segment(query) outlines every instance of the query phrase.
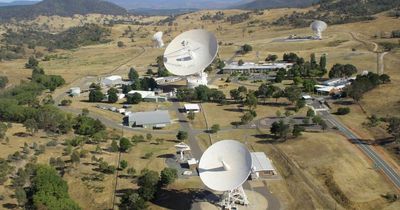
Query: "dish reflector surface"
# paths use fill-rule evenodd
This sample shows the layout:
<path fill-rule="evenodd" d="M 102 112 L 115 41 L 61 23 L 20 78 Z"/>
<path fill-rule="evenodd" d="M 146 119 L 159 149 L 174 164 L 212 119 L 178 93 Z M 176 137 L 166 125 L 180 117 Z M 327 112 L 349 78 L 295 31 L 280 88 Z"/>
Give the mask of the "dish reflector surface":
<path fill-rule="evenodd" d="M 216 191 L 229 191 L 240 187 L 249 177 L 251 170 L 252 161 L 250 153 L 246 146 L 239 142 L 234 140 L 223 140 L 212 145 L 205 151 L 200 160 L 199 167 L 199 172 L 201 180 L 207 187 Z"/>
<path fill-rule="evenodd" d="M 218 51 L 218 45 L 217 40 L 213 33 L 200 29 L 195 29 L 183 33 L 177 36 L 168 46 L 164 53 L 164 64 L 168 71 L 175 75 L 184 76 L 200 73 L 207 67 L 212 63 L 216 56 Z"/>
<path fill-rule="evenodd" d="M 310 26 L 312 30 L 317 32 L 321 32 L 325 30 L 326 30 L 327 26 L 327 24 L 325 22 L 318 20 L 314 21 L 313 21 Z"/>

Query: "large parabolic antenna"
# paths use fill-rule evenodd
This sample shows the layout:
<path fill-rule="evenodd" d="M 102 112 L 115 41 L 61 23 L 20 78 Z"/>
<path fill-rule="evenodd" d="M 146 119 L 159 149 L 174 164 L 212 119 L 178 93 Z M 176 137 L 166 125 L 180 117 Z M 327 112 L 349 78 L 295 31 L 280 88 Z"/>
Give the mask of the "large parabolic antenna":
<path fill-rule="evenodd" d="M 248 178 L 251 172 L 252 161 L 250 153 L 246 146 L 239 142 L 234 140 L 223 140 L 214 144 L 205 151 L 200 160 L 199 165 L 199 172 L 202 182 L 209 188 L 216 191 L 220 191 L 224 192 L 224 196 L 221 201 L 221 205 L 225 208 L 231 209 L 231 208 L 235 207 L 236 203 L 247 205 L 248 201 L 243 189 L 242 185 Z"/>
<path fill-rule="evenodd" d="M 200 85 L 207 85 L 207 74 L 202 71 L 212 63 L 216 56 L 218 51 L 218 43 L 216 37 L 211 33 L 205 30 L 199 29 L 187 31 L 177 36 L 168 46 L 164 53 L 164 64 L 168 71 L 175 75 L 182 76 L 193 76 L 187 78 L 189 88 L 190 87 L 194 87 Z"/>
<path fill-rule="evenodd" d="M 311 23 L 310 27 L 314 32 L 316 36 L 317 37 L 315 38 L 322 39 L 322 32 L 326 30 L 327 28 L 327 24 L 325 22 L 318 20 L 316 20 Z"/>
<path fill-rule="evenodd" d="M 157 48 L 161 48 L 164 47 L 164 43 L 162 38 L 163 36 L 163 32 L 159 31 L 160 32 L 155 33 L 152 39 L 155 44 L 155 45 Z"/>

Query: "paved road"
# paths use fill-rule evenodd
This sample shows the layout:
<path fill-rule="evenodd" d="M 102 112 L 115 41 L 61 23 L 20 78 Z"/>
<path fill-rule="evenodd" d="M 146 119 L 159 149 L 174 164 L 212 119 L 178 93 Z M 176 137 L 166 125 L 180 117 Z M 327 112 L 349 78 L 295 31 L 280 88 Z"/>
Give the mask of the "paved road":
<path fill-rule="evenodd" d="M 320 113 L 323 118 L 326 119 L 327 123 L 328 123 L 338 128 L 338 130 L 342 132 L 347 138 L 359 148 L 373 161 L 375 166 L 382 170 L 382 171 L 399 190 L 400 188 L 400 176 L 398 172 L 394 169 L 386 162 L 380 156 L 373 148 L 373 146 L 368 145 L 361 142 L 359 137 L 355 134 L 342 123 L 333 116 L 327 111 L 325 111 L 320 112 Z"/>

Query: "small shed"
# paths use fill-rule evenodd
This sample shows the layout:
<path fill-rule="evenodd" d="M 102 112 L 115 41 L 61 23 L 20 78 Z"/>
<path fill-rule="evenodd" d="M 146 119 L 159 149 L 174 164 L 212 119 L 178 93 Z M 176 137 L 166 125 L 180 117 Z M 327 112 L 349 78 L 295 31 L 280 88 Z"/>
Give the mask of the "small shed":
<path fill-rule="evenodd" d="M 169 112 L 166 110 L 156 110 L 158 111 L 144 112 L 137 112 L 131 113 L 127 116 L 124 119 L 125 124 L 126 124 L 132 127 L 154 128 L 163 128 L 167 126 L 167 125 L 171 123 L 171 118 L 170 120 Z"/>
<path fill-rule="evenodd" d="M 265 177 L 273 175 L 276 175 L 276 171 L 274 167 L 273 166 L 272 161 L 268 158 L 264 152 L 253 152 L 251 153 L 252 161 L 252 170 L 251 177 L 252 179 L 256 179 L 261 177 Z"/>
<path fill-rule="evenodd" d="M 200 111 L 200 106 L 197 104 L 184 104 L 184 108 L 186 113 L 192 112 L 191 111 L 195 113 L 199 113 Z"/>
<path fill-rule="evenodd" d="M 192 170 L 196 170 L 196 169 L 198 166 L 198 161 L 194 158 L 192 158 L 188 160 L 189 169 Z"/>
<path fill-rule="evenodd" d="M 122 77 L 117 75 L 113 75 L 108 77 L 107 77 L 102 80 L 102 84 L 109 87 L 118 85 L 122 84 L 123 80 L 122 82 Z"/>

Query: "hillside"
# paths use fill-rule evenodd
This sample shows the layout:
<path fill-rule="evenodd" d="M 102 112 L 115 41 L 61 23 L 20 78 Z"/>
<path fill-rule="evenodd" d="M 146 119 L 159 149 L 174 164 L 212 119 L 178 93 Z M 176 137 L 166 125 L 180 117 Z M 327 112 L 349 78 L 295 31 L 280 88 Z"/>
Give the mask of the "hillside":
<path fill-rule="evenodd" d="M 0 2 L 0 7 L 7 6 L 25 5 L 30 5 L 38 3 L 38 1 L 14 1 L 10 2 Z"/>
<path fill-rule="evenodd" d="M 104 14 L 119 15 L 127 14 L 126 10 L 112 3 L 107 2 L 98 0 L 45 0 L 41 2 L 33 5 L 12 6 L 4 7 L 0 7 L 0 21 L 8 20 L 12 18 L 21 19 L 27 19 L 34 18 L 41 15 L 48 16 L 56 15 L 61 16 L 72 16 L 75 14 L 83 14 L 81 15 L 92 13 Z"/>
<path fill-rule="evenodd" d="M 292 7 L 304 7 L 312 5 L 312 4 L 317 2 L 320 0 L 256 0 L 254 1 L 236 6 L 235 8 L 242 9 L 258 9 L 273 8 Z"/>
<path fill-rule="evenodd" d="M 228 8 L 226 7 L 232 6 L 239 3 L 244 2 L 243 0 L 147 0 L 143 1 L 139 0 L 105 0 L 111 2 L 128 9 L 148 8 L 155 9 L 184 9 L 188 8 L 203 9 Z"/>
<path fill-rule="evenodd" d="M 353 22 L 366 21 L 375 19 L 374 15 L 378 13 L 390 10 L 394 8 L 400 7 L 400 0 L 367 0 L 369 1 L 361 0 L 321 0 L 319 3 L 319 7 L 316 8 L 304 13 L 300 12 L 295 12 L 288 16 L 282 17 L 273 22 L 274 25 L 291 25 L 297 27 L 304 27 L 309 25 L 313 20 L 318 19 L 322 20 L 330 24 L 341 24 Z"/>

